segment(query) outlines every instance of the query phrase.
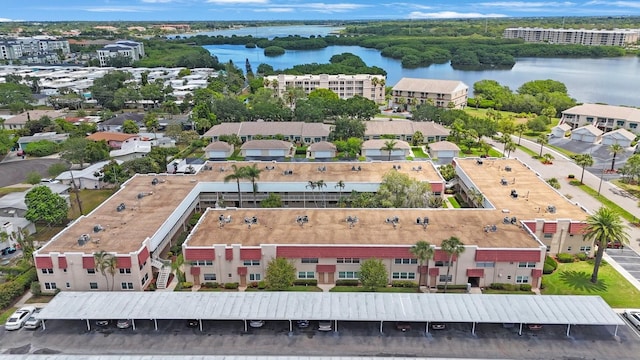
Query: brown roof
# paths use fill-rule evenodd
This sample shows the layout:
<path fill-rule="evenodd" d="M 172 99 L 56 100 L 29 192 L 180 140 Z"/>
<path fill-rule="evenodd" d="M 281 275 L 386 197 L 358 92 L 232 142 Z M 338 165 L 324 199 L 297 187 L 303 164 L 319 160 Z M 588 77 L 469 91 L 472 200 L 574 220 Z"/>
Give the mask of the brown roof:
<path fill-rule="evenodd" d="M 233 145 L 231 145 L 225 142 L 221 141 L 217 141 L 210 143 L 205 149 L 205 151 L 210 151 L 214 150 L 227 151 L 232 150 L 234 149 Z"/>
<path fill-rule="evenodd" d="M 430 143 L 429 146 L 430 150 L 437 151 L 460 151 L 460 148 L 454 143 L 447 141 L 440 141 L 438 142 Z"/>
<path fill-rule="evenodd" d="M 393 135 L 413 135 L 416 131 L 420 131 L 425 137 L 430 136 L 449 136 L 450 131 L 441 125 L 433 122 L 421 122 L 397 119 L 384 120 L 374 119 L 366 122 L 365 136 L 379 136 L 388 134 Z"/>
<path fill-rule="evenodd" d="M 590 124 L 575 129 L 571 132 L 574 133 L 582 133 L 587 132 L 593 134 L 591 135 L 599 136 L 603 134 L 604 132 L 596 127 Z"/>
<path fill-rule="evenodd" d="M 333 143 L 325 141 L 319 141 L 321 142 L 317 142 L 310 145 L 307 150 L 310 151 L 336 151 L 337 149 L 335 145 Z"/>
<path fill-rule="evenodd" d="M 87 136 L 87 139 L 95 141 L 103 141 L 101 140 L 110 141 L 125 141 L 131 138 L 139 136 L 136 134 L 128 134 L 116 132 L 97 132 Z"/>
<path fill-rule="evenodd" d="M 393 91 L 409 91 L 435 93 L 443 93 L 447 94 L 459 91 L 469 87 L 461 81 L 451 80 L 424 79 L 418 78 L 402 78 L 397 84 L 393 86 Z"/>
<path fill-rule="evenodd" d="M 282 149 L 289 150 L 293 145 L 292 143 L 280 140 L 252 140 L 244 143 L 241 147 L 242 150 L 251 149 Z"/>
<path fill-rule="evenodd" d="M 640 122 L 640 109 L 630 107 L 596 104 L 583 104 L 565 110 L 561 113 L 566 114 L 583 115 L 604 118 L 608 118 L 621 119 Z"/>
<path fill-rule="evenodd" d="M 224 135 L 235 134 L 239 136 L 251 136 L 255 135 L 272 136 L 281 134 L 287 136 L 320 137 L 327 137 L 330 131 L 330 126 L 325 124 L 319 123 L 289 122 L 276 122 L 256 121 L 254 122 L 228 123 L 224 123 L 214 126 L 203 135 L 206 137 L 210 137 Z"/>
<path fill-rule="evenodd" d="M 50 117 L 52 120 L 65 117 L 65 113 L 61 111 L 55 110 L 30 110 L 19 114 L 7 119 L 4 124 L 7 125 L 22 125 L 26 123 L 30 119 L 33 121 L 38 120 L 43 117 L 46 116 Z"/>
<path fill-rule="evenodd" d="M 386 146 L 385 143 L 389 141 L 395 141 L 394 148 L 399 150 L 402 149 L 411 149 L 410 145 L 405 141 L 399 140 L 377 139 L 373 139 L 371 140 L 367 140 L 362 143 L 362 149 L 381 149 Z"/>

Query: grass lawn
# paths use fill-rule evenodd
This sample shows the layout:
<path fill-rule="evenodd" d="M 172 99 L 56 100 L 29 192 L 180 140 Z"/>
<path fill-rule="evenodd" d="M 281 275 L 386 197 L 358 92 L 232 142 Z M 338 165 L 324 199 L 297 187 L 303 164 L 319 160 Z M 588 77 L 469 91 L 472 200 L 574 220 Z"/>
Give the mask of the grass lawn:
<path fill-rule="evenodd" d="M 423 151 L 422 147 L 411 147 L 412 151 L 416 159 L 417 158 L 429 158 L 429 156 Z"/>
<path fill-rule="evenodd" d="M 615 184 L 617 186 L 628 192 L 637 198 L 640 198 L 640 187 L 636 184 L 631 184 L 624 182 L 619 179 L 615 180 L 610 181 Z"/>
<path fill-rule="evenodd" d="M 601 195 L 598 195 L 597 191 L 584 184 L 580 184 L 582 185 L 577 185 L 580 189 L 589 195 L 593 197 L 599 201 L 605 206 L 617 212 L 622 217 L 629 222 L 634 224 L 638 223 L 638 219 L 633 215 L 612 201 Z"/>
<path fill-rule="evenodd" d="M 455 197 L 451 196 L 449 197 L 447 197 L 447 199 L 454 209 L 455 208 L 461 208 L 461 206 L 458 202 Z"/>
<path fill-rule="evenodd" d="M 393 293 L 418 293 L 418 288 L 410 288 L 390 287 L 386 287 L 378 288 L 374 291 L 370 291 L 362 287 L 350 286 L 336 286 L 332 288 L 331 287 L 330 292 L 370 292 Z"/>
<path fill-rule="evenodd" d="M 0 197 L 9 193 L 18 192 L 22 192 L 30 189 L 30 187 L 2 187 L 4 188 L 0 188 Z"/>
<path fill-rule="evenodd" d="M 283 291 L 298 292 L 322 292 L 323 290 L 316 286 L 292 286 Z M 262 292 L 269 291 L 271 290 L 264 289 L 252 288 L 248 288 L 244 291 L 249 292 Z"/>
<path fill-rule="evenodd" d="M 54 295 L 44 295 L 36 296 L 34 295 L 25 301 L 25 303 L 29 304 L 40 303 L 47 303 L 51 301 L 54 297 Z"/>
<path fill-rule="evenodd" d="M 524 291 L 516 290 L 512 291 L 506 290 L 498 290 L 486 288 L 481 292 L 484 294 L 507 294 L 528 295 L 533 295 L 535 294 L 531 291 Z"/>
<path fill-rule="evenodd" d="M 2 313 L 0 315 L 0 324 L 5 324 L 7 320 L 18 308 L 16 307 L 12 307 L 10 308 L 9 308 Z"/>
<path fill-rule="evenodd" d="M 91 190 L 85 189 L 80 191 L 79 195 L 84 214 L 87 214 L 93 210 L 113 194 L 113 190 L 109 189 L 105 190 Z M 80 215 L 80 211 L 79 211 L 75 193 L 70 194 L 70 201 L 71 205 L 68 217 L 71 219 L 77 219 Z"/>
<path fill-rule="evenodd" d="M 631 284 L 620 274 L 613 268 L 607 264 L 603 264 L 599 271 L 598 282 L 594 284 L 590 282 L 593 265 L 587 261 L 581 261 L 572 263 L 559 263 L 556 271 L 552 274 L 543 276 L 543 283 L 545 288 L 542 290 L 542 294 L 549 295 L 600 295 L 612 308 L 640 308 L 640 291 Z"/>

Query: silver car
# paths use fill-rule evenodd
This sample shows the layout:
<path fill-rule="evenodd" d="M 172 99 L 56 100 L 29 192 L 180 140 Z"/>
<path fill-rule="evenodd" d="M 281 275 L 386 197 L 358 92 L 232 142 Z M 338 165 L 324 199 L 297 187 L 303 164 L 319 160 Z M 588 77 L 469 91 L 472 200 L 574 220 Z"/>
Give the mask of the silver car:
<path fill-rule="evenodd" d="M 640 311 L 634 310 L 625 310 L 624 315 L 632 325 L 639 329 L 640 329 Z"/>
<path fill-rule="evenodd" d="M 36 310 L 26 321 L 23 326 L 25 329 L 29 329 L 33 330 L 39 328 L 42 324 L 42 320 L 36 317 L 36 316 L 40 311 L 42 309 L 36 309 Z"/>
<path fill-rule="evenodd" d="M 32 306 L 25 306 L 14 312 L 6 322 L 5 327 L 6 330 L 16 330 L 20 329 L 29 318 L 33 312 L 35 312 L 36 308 Z"/>

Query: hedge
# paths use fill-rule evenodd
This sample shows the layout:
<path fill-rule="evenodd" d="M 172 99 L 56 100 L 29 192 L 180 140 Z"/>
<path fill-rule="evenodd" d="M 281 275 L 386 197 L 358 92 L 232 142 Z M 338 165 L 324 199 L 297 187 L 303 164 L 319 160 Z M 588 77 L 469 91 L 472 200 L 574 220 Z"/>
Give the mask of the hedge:
<path fill-rule="evenodd" d="M 543 269 L 543 274 L 552 274 L 555 270 L 555 269 L 552 265 L 545 263 Z"/>
<path fill-rule="evenodd" d="M 449 284 L 447 287 L 447 289 L 456 290 L 460 290 L 464 289 L 465 290 L 467 289 L 467 285 L 459 285 Z M 440 290 L 444 290 L 445 286 L 446 285 L 437 285 L 437 289 Z"/>
<path fill-rule="evenodd" d="M 225 283 L 224 286 L 225 289 L 238 289 L 239 285 L 237 282 L 233 282 L 231 283 Z"/>
<path fill-rule="evenodd" d="M 574 255 L 565 253 L 558 253 L 557 256 L 558 261 L 562 263 L 573 263 L 575 258 Z"/>
<path fill-rule="evenodd" d="M 553 270 L 557 269 L 558 264 L 556 260 L 549 256 L 546 256 L 545 260 L 545 264 L 552 266 Z"/>
<path fill-rule="evenodd" d="M 204 288 L 217 288 L 221 285 L 219 283 L 215 282 L 204 282 L 201 287 Z"/>
<path fill-rule="evenodd" d="M 578 260 L 583 261 L 587 260 L 588 256 L 586 253 L 578 253 L 576 256 Z"/>
<path fill-rule="evenodd" d="M 336 286 L 359 286 L 359 280 L 355 279 L 338 279 L 340 280 L 336 280 Z"/>
<path fill-rule="evenodd" d="M 404 280 L 396 280 L 391 282 L 392 287 L 401 288 L 418 288 L 418 284 L 416 282 Z"/>
<path fill-rule="evenodd" d="M 35 268 L 31 268 L 17 277 L 12 281 L 0 284 L 0 308 L 4 309 L 8 307 L 13 303 L 15 299 L 23 295 L 24 291 L 30 288 L 32 282 L 37 281 L 37 272 Z"/>
<path fill-rule="evenodd" d="M 295 279 L 293 283 L 294 286 L 317 286 L 318 281 L 316 280 L 318 279 Z"/>
<path fill-rule="evenodd" d="M 533 287 L 529 284 L 520 284 L 520 290 L 522 291 L 526 291 L 530 292 L 532 288 Z"/>

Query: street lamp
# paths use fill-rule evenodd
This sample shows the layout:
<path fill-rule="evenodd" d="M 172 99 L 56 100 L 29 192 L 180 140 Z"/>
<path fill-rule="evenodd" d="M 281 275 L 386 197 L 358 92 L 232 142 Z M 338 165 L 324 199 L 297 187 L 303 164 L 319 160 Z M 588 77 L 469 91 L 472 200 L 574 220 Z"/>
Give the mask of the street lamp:
<path fill-rule="evenodd" d="M 609 158 L 603 162 L 602 170 L 600 175 L 600 179 L 598 189 L 597 195 L 600 196 L 603 179 L 606 167 L 607 167 L 609 161 L 613 160 L 613 158 Z"/>

